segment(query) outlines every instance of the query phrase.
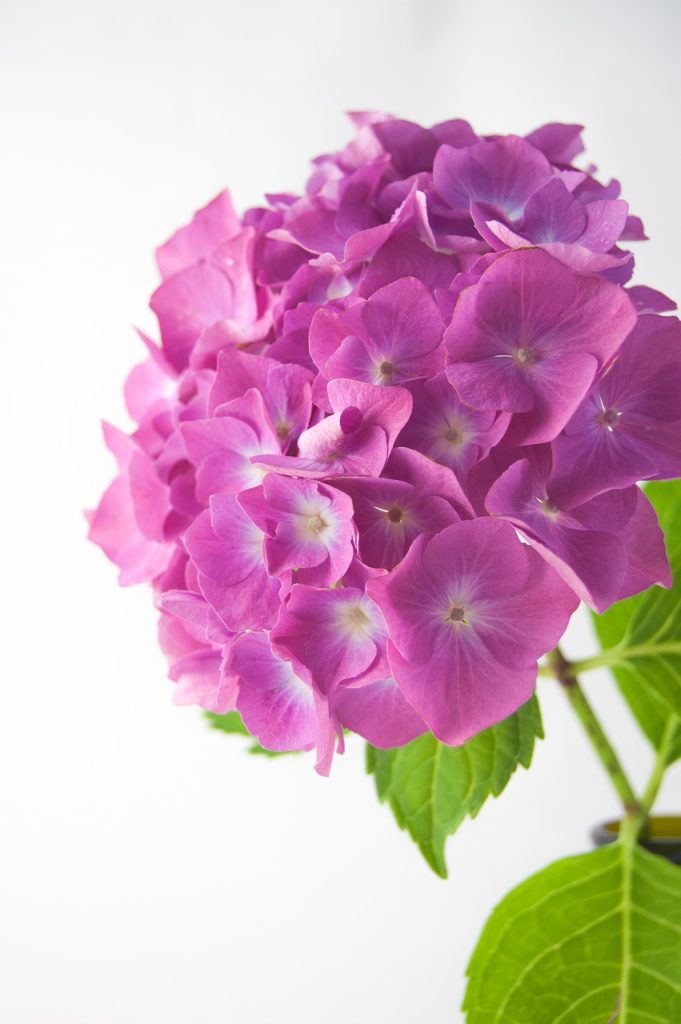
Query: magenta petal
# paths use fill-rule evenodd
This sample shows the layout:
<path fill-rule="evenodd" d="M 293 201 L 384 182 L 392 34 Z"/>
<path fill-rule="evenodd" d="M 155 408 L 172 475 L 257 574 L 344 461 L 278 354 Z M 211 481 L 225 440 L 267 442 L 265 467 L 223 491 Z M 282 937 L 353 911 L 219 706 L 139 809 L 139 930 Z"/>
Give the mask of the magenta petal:
<path fill-rule="evenodd" d="M 340 688 L 334 705 L 336 713 L 341 724 L 357 733 L 374 746 L 385 749 L 404 745 L 425 732 L 428 727 L 408 702 L 393 677 L 368 683 L 356 688 L 347 686 Z"/>
<path fill-rule="evenodd" d="M 582 152 L 584 147 L 581 138 L 583 126 L 575 124 L 566 125 L 557 123 L 548 123 L 535 130 L 526 136 L 527 141 L 538 149 L 554 164 L 570 164 L 574 158 Z"/>
<path fill-rule="evenodd" d="M 159 602 L 162 612 L 174 616 L 181 621 L 186 631 L 202 643 L 215 643 L 221 645 L 229 644 L 234 634 L 227 631 L 203 596 L 195 592 L 176 590 L 168 590 L 162 594 Z"/>
<path fill-rule="evenodd" d="M 209 396 L 208 407 L 209 414 L 213 416 L 220 407 L 236 399 L 244 398 L 251 388 L 259 393 L 277 437 L 284 442 L 296 437 L 308 424 L 311 412 L 311 397 L 312 375 L 307 369 L 296 365 L 283 365 L 273 359 L 264 356 L 248 354 L 233 348 L 228 348 L 219 353 L 215 380 Z"/>
<path fill-rule="evenodd" d="M 234 678 L 222 671 L 220 653 L 209 649 L 195 651 L 176 661 L 170 667 L 169 672 L 170 678 L 176 683 L 172 701 L 179 705 L 198 705 L 209 711 L 219 714 L 224 714 L 235 708 L 236 691 Z"/>
<path fill-rule="evenodd" d="M 394 366 L 382 383 L 392 383 L 402 379 L 432 376 L 443 364 L 444 354 L 439 361 L 434 354 L 440 344 L 444 325 L 437 307 L 423 284 L 412 277 L 407 277 L 378 289 L 361 308 L 360 317 L 364 333 L 363 338 L 367 348 L 376 360 Z"/>
<path fill-rule="evenodd" d="M 181 369 L 187 364 L 191 351 L 204 329 L 219 320 L 231 316 L 234 302 L 234 290 L 231 282 L 220 268 L 208 262 L 201 262 L 184 268 L 163 282 L 153 295 L 150 304 L 153 311 L 158 317 L 165 354 L 174 368 Z"/>
<path fill-rule="evenodd" d="M 440 463 L 453 469 L 463 478 L 470 468 L 488 453 L 493 446 L 501 440 L 508 426 L 510 416 L 497 411 L 496 407 L 489 410 L 475 409 L 463 402 L 444 374 L 439 374 L 431 380 L 412 384 L 410 389 L 414 399 L 414 407 L 409 422 L 400 435 L 400 444 L 419 451 Z"/>
<path fill-rule="evenodd" d="M 234 633 L 247 629 L 270 629 L 277 620 L 280 608 L 281 585 L 279 581 L 271 578 L 264 567 L 257 566 L 247 577 L 229 586 L 224 585 L 199 572 L 198 581 L 201 591 L 225 627 Z"/>
<path fill-rule="evenodd" d="M 672 478 L 681 475 L 681 324 L 677 319 L 646 315 L 639 318 L 634 330 L 626 340 L 612 368 L 581 404 L 567 425 L 565 433 L 555 441 L 556 493 L 570 506 L 609 488 L 620 488 L 639 480 L 653 477 Z"/>
<path fill-rule="evenodd" d="M 251 460 L 252 456 L 280 452 L 280 444 L 269 421 L 260 392 L 251 388 L 243 397 L 220 407 L 220 414 L 206 420 L 193 420 L 181 424 L 181 433 L 189 456 L 197 467 L 196 482 L 197 497 L 204 502 L 213 494 L 224 492 L 233 494 L 259 483 L 263 476 Z"/>
<path fill-rule="evenodd" d="M 633 514 L 635 499 L 633 492 L 615 492 L 567 512 L 562 510 L 552 501 L 548 474 L 523 458 L 509 467 L 491 488 L 486 500 L 486 509 L 494 515 L 506 518 L 525 532 L 530 542 L 582 598 L 597 611 L 603 611 L 618 598 L 626 566 L 626 556 L 619 534 Z"/>
<path fill-rule="evenodd" d="M 318 729 L 316 709 L 312 690 L 293 670 L 289 662 L 278 659 L 274 654 L 264 633 L 249 633 L 239 637 L 231 647 L 230 668 L 238 677 L 238 695 L 236 705 L 249 732 L 268 750 L 279 751 L 310 749 L 317 741 Z"/>
<path fill-rule="evenodd" d="M 350 496 L 354 509 L 354 518 L 359 534 L 359 549 L 362 560 L 369 566 L 391 569 L 403 558 L 414 539 L 422 533 L 433 534 L 458 521 L 459 516 L 447 500 L 401 480 L 346 477 L 337 481 L 336 485 Z"/>
<path fill-rule="evenodd" d="M 351 380 L 333 380 L 328 385 L 329 399 L 334 413 L 301 434 L 298 444 L 300 458 L 293 458 L 268 456 L 257 459 L 257 465 L 289 474 L 322 478 L 347 473 L 358 475 L 379 475 L 397 435 L 409 416 L 412 405 L 412 398 L 405 389 L 397 387 L 381 387 Z"/>
<path fill-rule="evenodd" d="M 156 256 L 159 268 L 164 279 L 169 277 L 193 263 L 212 254 L 223 242 L 240 232 L 240 222 L 234 210 L 228 190 L 224 191 L 194 215 L 190 223 L 176 232 L 166 243 L 157 249 Z"/>
<path fill-rule="evenodd" d="M 377 387 L 356 381 L 336 379 L 330 382 L 328 386 L 329 399 L 334 412 L 339 412 L 348 407 L 356 407 L 363 413 L 363 425 L 375 424 L 381 426 L 386 434 L 390 448 L 410 415 L 412 407 L 412 400 L 408 391 L 399 387 Z"/>
<path fill-rule="evenodd" d="M 628 204 L 620 200 L 602 200 L 589 203 L 584 207 L 587 219 L 586 227 L 579 240 L 581 245 L 596 252 L 607 253 L 615 244 L 624 230 L 627 219 Z"/>
<path fill-rule="evenodd" d="M 634 286 L 627 289 L 627 293 L 634 304 L 639 314 L 650 313 L 664 313 L 676 310 L 677 306 L 676 302 L 661 292 L 646 286 Z"/>
<path fill-rule="evenodd" d="M 529 543 L 546 561 L 574 592 L 579 597 L 591 608 L 601 614 L 617 600 L 622 587 L 627 563 L 626 555 L 620 539 L 609 533 L 598 531 L 589 532 L 568 531 L 549 546 L 528 534 Z M 603 572 L 603 565 L 607 565 L 607 572 Z"/>
<path fill-rule="evenodd" d="M 474 410 L 512 412 L 528 412 L 533 409 L 535 402 L 532 381 L 528 379 L 528 374 L 515 363 L 510 356 L 501 355 L 489 359 L 472 362 L 455 362 L 447 366 L 447 378 L 462 401 Z M 595 365 L 590 376 L 593 380 Z"/>
<path fill-rule="evenodd" d="M 470 200 L 485 202 L 500 207 L 509 218 L 520 217 L 526 202 L 536 190 L 553 177 L 552 168 L 541 152 L 521 138 L 510 136 L 500 140 L 480 142 L 463 150 L 443 145 L 436 155 L 433 169 L 435 188 L 451 208 L 467 208 Z"/>
<path fill-rule="evenodd" d="M 315 314 L 310 325 L 309 334 L 309 352 L 316 365 L 322 370 L 328 361 L 333 355 L 351 331 L 348 326 L 348 317 L 343 317 L 339 311 L 322 307 Z"/>
<path fill-rule="evenodd" d="M 446 289 L 460 268 L 459 260 L 454 256 L 436 252 L 413 235 L 405 233 L 393 236 L 385 245 L 380 248 L 363 273 L 359 286 L 359 294 L 366 299 L 384 286 L 408 276 L 417 278 L 431 293 L 439 288 Z"/>
<path fill-rule="evenodd" d="M 446 499 L 455 509 L 461 518 L 472 518 L 474 514 L 473 508 L 469 499 L 455 475 L 420 451 L 401 446 L 393 449 L 386 465 L 385 475 L 390 478 L 405 481 L 414 485 L 421 491 Z"/>
<path fill-rule="evenodd" d="M 141 452 L 136 452 L 130 461 L 129 468 L 130 489 L 136 520 L 141 531 L 147 538 L 160 542 L 166 539 L 165 530 L 165 523 L 171 511 L 170 492 L 165 483 L 160 479 L 150 458 Z"/>
<path fill-rule="evenodd" d="M 89 514 L 89 539 L 96 543 L 119 569 L 119 583 L 125 586 L 154 579 L 166 570 L 172 557 L 172 546 L 146 537 L 140 527 L 133 499 L 130 470 L 133 460 L 141 452 L 132 439 L 105 423 L 103 427 L 106 444 L 119 462 L 120 474 L 105 492 L 97 508 Z M 151 532 L 155 532 L 154 513 L 152 505 L 150 522 Z"/>
<path fill-rule="evenodd" d="M 405 659 L 390 641 L 388 649 L 390 665 L 400 687 L 436 737 L 443 743 L 454 746 L 461 745 L 472 736 L 509 716 L 532 697 L 536 682 L 537 668 L 511 670 L 495 661 L 481 643 L 451 645 L 435 654 L 426 666 L 415 666 Z"/>
<path fill-rule="evenodd" d="M 249 516 L 267 535 L 264 550 L 269 574 L 279 576 L 291 570 L 296 571 L 298 581 L 320 586 L 330 585 L 339 581 L 348 569 L 354 553 L 353 505 L 348 496 L 335 489 L 308 479 L 294 479 L 270 474 L 265 478 L 262 488 L 244 492 L 239 497 L 239 503 Z"/>
<path fill-rule="evenodd" d="M 203 511 L 185 534 L 184 544 L 195 565 L 202 574 L 225 586 L 231 586 L 245 579 L 259 562 L 263 540 L 262 532 L 252 524 L 232 496 L 216 496 L 213 500 L 212 509 Z M 221 536 L 216 531 L 216 521 L 220 528 Z"/>
<path fill-rule="evenodd" d="M 587 224 L 587 215 L 583 206 L 573 198 L 568 190 L 560 179 L 555 178 L 545 184 L 530 197 L 525 208 L 521 230 L 533 243 L 555 242 L 573 242 L 583 234 Z"/>
<path fill-rule="evenodd" d="M 668 588 L 672 586 L 672 575 L 666 552 L 664 535 L 658 523 L 656 512 L 649 500 L 638 488 L 636 510 L 625 528 L 619 535 L 627 555 L 627 567 L 617 599 L 621 600 L 639 593 L 653 585 Z"/>
<path fill-rule="evenodd" d="M 129 482 L 120 475 L 109 487 L 103 496 L 98 507 L 91 515 L 88 537 L 101 548 L 109 559 L 120 569 L 119 583 L 125 586 L 154 579 L 165 570 L 170 559 L 171 551 L 170 546 L 148 540 L 140 531 L 134 513 Z"/>
<path fill-rule="evenodd" d="M 525 414 L 512 420 L 506 441 L 513 444 L 533 444 L 552 439 L 560 432 L 585 396 L 599 369 L 607 367 L 636 321 L 635 309 L 621 288 L 597 278 L 580 276 L 538 248 L 511 252 L 496 259 L 482 275 L 478 283 L 462 292 L 445 336 L 450 362 L 447 373 L 463 401 L 476 408 L 495 408 Z"/>
<path fill-rule="evenodd" d="M 263 563 L 263 534 L 250 520 L 232 495 L 219 495 L 212 498 L 210 511 L 201 514 L 185 535 L 185 545 L 199 572 L 198 580 L 201 591 L 227 629 L 237 632 L 247 629 L 270 628 L 276 620 L 279 611 L 281 582 L 270 577 Z"/>
<path fill-rule="evenodd" d="M 373 125 L 373 131 L 386 151 L 390 154 L 393 164 L 402 178 L 422 170 L 430 170 L 434 156 L 439 144 L 434 134 L 417 124 L 404 120 L 393 118 Z"/>
<path fill-rule="evenodd" d="M 554 439 L 566 425 L 572 412 L 577 406 L 592 384 L 597 372 L 597 362 L 595 357 L 587 353 L 565 353 L 554 359 L 549 356 L 537 365 L 535 370 L 529 374 L 534 392 L 534 403 L 531 413 L 521 409 L 513 418 L 504 437 L 504 442 L 513 445 L 535 445 Z"/>
<path fill-rule="evenodd" d="M 556 644 L 579 600 L 539 556 L 518 540 L 511 525 L 487 518 L 456 523 L 429 540 L 422 536 L 414 543 L 401 563 L 388 575 L 368 581 L 367 590 L 385 615 L 390 637 L 388 652 L 392 672 L 406 697 L 436 735 L 445 742 L 456 744 L 509 714 L 528 699 L 534 686 L 537 659 Z"/>
<path fill-rule="evenodd" d="M 349 473 L 364 475 L 379 475 L 385 463 L 388 453 L 388 444 L 385 432 L 379 425 L 368 425 L 356 431 L 342 430 L 342 414 L 328 417 L 302 435 L 299 442 L 300 457 L 293 459 L 269 456 L 263 457 L 256 462 L 260 466 L 297 475 L 323 478 Z"/>
<path fill-rule="evenodd" d="M 131 416 L 140 424 L 147 416 L 151 408 L 160 402 L 169 401 L 175 390 L 175 376 L 171 368 L 163 363 L 165 362 L 159 350 L 154 356 L 150 354 L 144 362 L 134 367 L 125 382 L 124 391 L 126 406 Z M 152 346 L 151 342 L 146 338 L 147 345 Z"/>
<path fill-rule="evenodd" d="M 386 668 L 382 657 L 386 634 L 383 619 L 376 605 L 359 590 L 348 588 L 325 590 L 306 586 L 294 585 L 288 602 L 271 634 L 273 649 L 282 658 L 292 661 L 296 672 L 323 694 L 328 694 L 341 682 L 376 678 L 377 673 Z"/>

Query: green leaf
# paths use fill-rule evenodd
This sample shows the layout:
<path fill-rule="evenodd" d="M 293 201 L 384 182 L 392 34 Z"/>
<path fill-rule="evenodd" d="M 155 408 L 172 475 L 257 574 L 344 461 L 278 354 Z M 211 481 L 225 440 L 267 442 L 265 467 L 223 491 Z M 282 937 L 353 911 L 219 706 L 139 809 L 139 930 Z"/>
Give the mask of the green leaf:
<path fill-rule="evenodd" d="M 543 737 L 538 703 L 534 697 L 512 716 L 473 737 L 460 747 L 450 747 L 441 743 L 431 734 L 425 734 L 403 747 L 383 751 L 367 744 L 367 771 L 374 776 L 379 800 L 388 802 L 400 827 L 408 831 L 432 869 L 443 878 L 447 876 L 444 848 L 447 837 L 455 831 L 466 816 L 475 817 L 489 795 L 499 796 L 519 763 L 529 768 L 536 737 Z"/>
<path fill-rule="evenodd" d="M 212 728 L 226 733 L 246 736 L 250 736 L 238 712 L 234 711 L 224 714 L 218 714 L 206 711 L 205 716 Z"/>
<path fill-rule="evenodd" d="M 561 860 L 528 879 L 503 899 L 486 923 L 468 968 L 469 982 L 464 1002 L 467 1024 L 672 1024 L 681 1020 L 681 869 L 634 845 L 620 842 L 592 853 Z"/>
<path fill-rule="evenodd" d="M 205 716 L 212 728 L 226 733 L 244 736 L 252 739 L 251 735 L 246 728 L 238 712 L 232 711 L 222 715 L 206 711 Z M 267 750 L 254 740 L 247 748 L 247 753 L 272 757 L 283 756 L 286 752 Z"/>
<path fill-rule="evenodd" d="M 621 691 L 642 729 L 654 747 L 658 749 L 671 713 L 681 718 L 681 542 L 676 539 L 681 534 L 681 482 L 651 482 L 644 490 L 655 506 L 662 527 L 669 541 L 674 538 L 669 555 L 675 585 L 668 591 L 657 587 L 615 605 L 602 615 L 593 615 L 597 635 L 604 650 L 610 657 L 609 665 Z M 681 757 L 681 727 L 680 723 L 667 758 L 668 764 Z"/>
<path fill-rule="evenodd" d="M 641 680 L 626 672 L 621 671 L 616 673 L 619 688 L 637 720 L 642 730 L 656 750 L 660 748 L 670 716 L 668 706 L 656 696 L 654 691 L 641 685 Z M 675 733 L 665 760 L 668 765 L 681 758 L 681 724 L 676 727 Z"/>

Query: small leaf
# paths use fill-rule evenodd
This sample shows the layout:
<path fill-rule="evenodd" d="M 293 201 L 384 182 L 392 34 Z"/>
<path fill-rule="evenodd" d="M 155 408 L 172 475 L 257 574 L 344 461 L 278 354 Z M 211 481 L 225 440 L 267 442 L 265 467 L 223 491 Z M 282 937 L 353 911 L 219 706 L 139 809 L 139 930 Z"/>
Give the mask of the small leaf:
<path fill-rule="evenodd" d="M 254 741 L 247 747 L 247 753 L 271 757 L 277 757 L 290 752 L 280 751 L 272 751 L 263 747 L 251 737 L 238 712 L 232 711 L 222 715 L 206 711 L 205 716 L 211 727 L 223 732 L 248 737 Z"/>
<path fill-rule="evenodd" d="M 212 728 L 228 733 L 246 736 L 250 736 L 238 712 L 234 711 L 223 714 L 217 714 L 212 712 L 206 711 L 205 716 Z"/>
<path fill-rule="evenodd" d="M 529 768 L 536 737 L 543 736 L 538 703 L 534 697 L 512 716 L 475 736 L 459 747 L 446 746 L 427 733 L 403 747 L 387 750 L 367 746 L 367 771 L 374 776 L 379 800 L 388 801 L 399 826 L 407 830 L 434 871 L 443 878 L 447 876 L 444 848 L 447 837 L 455 831 L 466 816 L 475 817 L 489 795 L 497 796 L 502 792 L 519 763 Z"/>
<path fill-rule="evenodd" d="M 637 846 L 619 843 L 591 853 L 558 861 L 524 882 L 503 899 L 486 923 L 468 968 L 469 982 L 464 1002 L 467 1024 L 670 1024 L 681 1020 L 681 870 Z"/>
<path fill-rule="evenodd" d="M 604 650 L 613 653 L 611 669 L 621 691 L 643 731 L 654 747 L 658 748 L 671 714 L 681 718 L 681 544 L 677 539 L 681 522 L 681 482 L 655 482 L 647 484 L 645 491 L 655 507 L 668 542 L 674 538 L 669 555 L 674 583 L 670 591 L 657 587 L 618 603 L 601 615 L 593 615 L 596 632 Z M 667 757 L 668 764 L 681 757 L 681 723 Z"/>

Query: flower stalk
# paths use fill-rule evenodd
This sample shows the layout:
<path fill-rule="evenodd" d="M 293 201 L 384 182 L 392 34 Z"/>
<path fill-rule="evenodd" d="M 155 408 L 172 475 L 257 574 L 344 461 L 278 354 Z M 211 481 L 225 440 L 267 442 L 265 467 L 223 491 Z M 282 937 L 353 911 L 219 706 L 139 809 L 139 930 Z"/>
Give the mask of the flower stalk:
<path fill-rule="evenodd" d="M 627 816 L 638 816 L 641 810 L 641 805 L 631 785 L 620 761 L 581 687 L 573 665 L 565 657 L 557 646 L 549 655 L 549 667 L 566 694 L 593 747 L 621 801 Z"/>
<path fill-rule="evenodd" d="M 676 736 L 680 721 L 676 715 L 670 715 L 662 735 L 648 782 L 639 799 L 636 794 L 618 757 L 600 723 L 579 682 L 578 669 L 583 666 L 591 667 L 592 660 L 571 663 L 557 646 L 549 655 L 542 674 L 551 675 L 558 681 L 566 694 L 593 747 L 621 801 L 625 813 L 619 832 L 621 842 L 634 843 L 646 831 L 647 823 L 665 774 L 671 749 Z"/>

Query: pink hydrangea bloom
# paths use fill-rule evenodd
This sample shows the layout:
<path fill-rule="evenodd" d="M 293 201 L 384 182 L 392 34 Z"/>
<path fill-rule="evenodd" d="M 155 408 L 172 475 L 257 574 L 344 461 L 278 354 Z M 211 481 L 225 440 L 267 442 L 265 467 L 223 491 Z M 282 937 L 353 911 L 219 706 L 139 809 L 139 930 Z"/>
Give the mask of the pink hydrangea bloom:
<path fill-rule="evenodd" d="M 669 568 L 654 511 L 637 483 L 681 475 L 681 329 L 672 300 L 645 285 L 629 286 L 634 261 L 626 243 L 646 238 L 615 183 L 601 184 L 592 167 L 574 164 L 582 151 L 579 125 L 548 124 L 525 136 L 479 136 L 465 120 L 451 120 L 428 127 L 374 113 L 352 115 L 357 135 L 343 150 L 316 158 L 304 194 L 271 193 L 265 204 L 239 215 L 224 191 L 156 251 L 162 280 L 150 301 L 159 323 L 160 346 L 143 336 L 148 355 L 125 382 L 126 406 L 136 425 L 129 436 L 107 425 L 104 439 L 118 462 L 118 475 L 90 516 L 90 536 L 119 568 L 122 585 L 150 581 L 161 616 L 159 635 L 178 703 L 194 703 L 221 714 L 236 709 L 257 741 L 270 750 L 315 749 L 317 770 L 326 774 L 349 729 L 380 747 L 403 745 L 427 730 L 454 745 L 510 714 L 533 694 L 538 660 L 556 644 L 580 598 L 598 610 L 654 584 L 669 586 Z"/>
<path fill-rule="evenodd" d="M 455 745 L 510 714 L 531 696 L 536 679 L 537 658 L 560 640 L 579 598 L 537 554 L 519 542 L 511 526 L 487 517 L 454 524 L 434 535 L 422 534 L 392 573 L 369 581 L 367 589 L 382 611 L 389 629 L 388 657 L 398 685 L 438 738 Z"/>

